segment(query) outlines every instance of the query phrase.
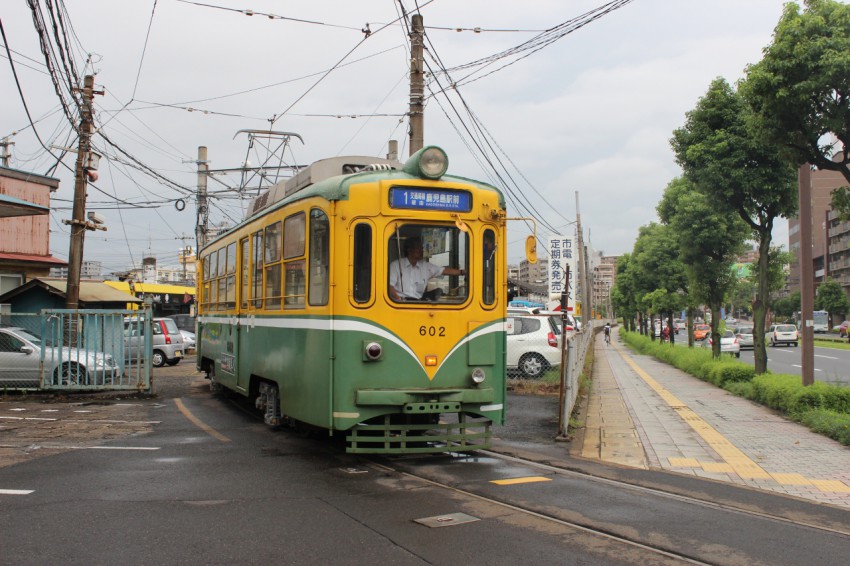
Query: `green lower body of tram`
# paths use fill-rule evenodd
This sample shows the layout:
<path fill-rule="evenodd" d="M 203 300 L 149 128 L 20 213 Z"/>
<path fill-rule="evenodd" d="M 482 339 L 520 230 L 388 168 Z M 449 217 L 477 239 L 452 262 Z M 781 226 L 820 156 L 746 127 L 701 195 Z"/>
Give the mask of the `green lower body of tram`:
<path fill-rule="evenodd" d="M 469 451 L 490 448 L 492 425 L 505 423 L 505 338 L 503 320 L 485 324 L 459 341 L 446 356 L 430 380 L 423 362 L 424 356 L 390 330 L 365 319 L 316 317 L 253 317 L 236 320 L 232 317 L 204 316 L 199 321 L 197 356 L 198 369 L 206 372 L 213 388 L 224 387 L 255 400 L 267 424 L 276 425 L 288 420 L 319 427 L 332 433 L 345 433 L 347 452 L 394 454 Z"/>

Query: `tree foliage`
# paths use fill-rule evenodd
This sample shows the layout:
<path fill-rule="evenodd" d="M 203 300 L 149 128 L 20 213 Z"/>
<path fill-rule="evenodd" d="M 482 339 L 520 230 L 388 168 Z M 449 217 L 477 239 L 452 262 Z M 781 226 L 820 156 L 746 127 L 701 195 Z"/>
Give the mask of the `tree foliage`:
<path fill-rule="evenodd" d="M 795 3 L 786 3 L 782 16 L 774 32 L 773 43 L 765 49 L 763 60 L 748 67 L 746 80 L 741 84 L 741 91 L 758 116 L 757 123 L 763 139 L 783 146 L 785 158 L 795 165 L 810 163 L 821 169 L 839 171 L 850 184 L 850 70 L 850 5 L 834 0 L 806 0 L 804 11 Z M 850 188 L 836 190 L 834 205 L 844 205 L 843 214 L 850 214 Z"/>
<path fill-rule="evenodd" d="M 781 147 L 759 138 L 752 126 L 754 122 L 752 111 L 743 98 L 721 77 L 711 82 L 707 92 L 687 114 L 685 126 L 674 131 L 671 143 L 678 162 L 682 167 L 686 178 L 717 207 L 730 210 L 747 225 L 758 244 L 759 256 L 757 274 L 765 273 L 756 280 L 756 292 L 752 306 L 754 317 L 754 348 L 756 373 L 763 373 L 768 368 L 764 337 L 764 330 L 769 293 L 768 266 L 770 245 L 774 223 L 777 218 L 792 216 L 796 211 L 798 198 L 794 167 L 781 157 Z"/>
<path fill-rule="evenodd" d="M 830 317 L 835 314 L 847 314 L 850 310 L 850 302 L 840 283 L 828 276 L 818 287 L 814 303 L 816 309 L 830 312 Z"/>

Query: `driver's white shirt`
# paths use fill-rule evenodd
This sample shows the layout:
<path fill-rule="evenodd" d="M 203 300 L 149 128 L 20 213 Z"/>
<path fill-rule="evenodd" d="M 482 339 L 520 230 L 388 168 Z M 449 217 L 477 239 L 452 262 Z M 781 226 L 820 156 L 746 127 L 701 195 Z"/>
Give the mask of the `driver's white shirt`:
<path fill-rule="evenodd" d="M 424 260 L 419 260 L 415 266 L 411 264 L 408 258 L 404 257 L 391 263 L 389 273 L 389 283 L 397 292 L 399 296 L 407 298 L 417 299 L 421 299 L 425 291 L 428 281 L 432 278 L 442 275 L 444 267 L 432 264 Z M 401 265 L 401 271 L 399 271 L 399 265 Z"/>

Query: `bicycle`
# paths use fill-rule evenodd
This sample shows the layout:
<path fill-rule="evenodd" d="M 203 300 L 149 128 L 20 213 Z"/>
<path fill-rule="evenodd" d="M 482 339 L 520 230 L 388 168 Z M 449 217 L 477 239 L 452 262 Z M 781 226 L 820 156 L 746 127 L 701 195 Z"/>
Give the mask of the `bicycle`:
<path fill-rule="evenodd" d="M 605 338 L 606 345 L 610 345 L 610 335 L 609 333 L 605 333 L 604 336 L 604 340 Z"/>

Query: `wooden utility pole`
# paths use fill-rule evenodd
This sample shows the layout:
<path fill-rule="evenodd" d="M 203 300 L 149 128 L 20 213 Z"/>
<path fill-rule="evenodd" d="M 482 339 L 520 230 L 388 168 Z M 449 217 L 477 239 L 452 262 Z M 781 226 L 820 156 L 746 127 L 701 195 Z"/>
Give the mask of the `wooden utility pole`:
<path fill-rule="evenodd" d="M 78 310 L 80 284 L 81 266 L 83 257 L 85 233 L 87 229 L 95 229 L 94 225 L 86 221 L 85 215 L 88 179 L 90 175 L 96 181 L 96 165 L 92 162 L 91 145 L 91 138 L 93 131 L 93 109 L 92 105 L 93 95 L 103 93 L 94 91 L 94 78 L 91 74 L 84 77 L 84 85 L 82 93 L 82 103 L 80 107 L 81 119 L 75 177 L 75 186 L 72 217 L 72 221 L 66 223 L 71 225 L 71 233 L 69 253 L 69 263 L 66 294 L 66 309 Z"/>
<path fill-rule="evenodd" d="M 410 156 L 424 146 L 424 57 L 423 53 L 424 29 L 423 16 L 416 14 L 411 17 L 411 30 L 410 34 L 411 54 L 410 79 L 410 103 L 409 108 L 410 130 Z"/>
<path fill-rule="evenodd" d="M 798 170 L 799 192 L 800 246 L 801 320 L 802 382 L 804 386 L 812 385 L 814 381 L 813 375 L 814 367 L 813 339 L 814 335 L 813 307 L 814 297 L 814 272 L 812 260 L 812 224 L 811 201 L 811 171 L 809 163 L 804 163 Z"/>

